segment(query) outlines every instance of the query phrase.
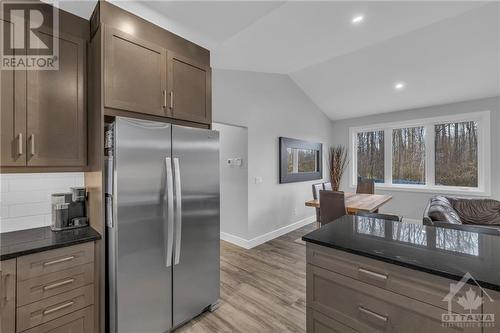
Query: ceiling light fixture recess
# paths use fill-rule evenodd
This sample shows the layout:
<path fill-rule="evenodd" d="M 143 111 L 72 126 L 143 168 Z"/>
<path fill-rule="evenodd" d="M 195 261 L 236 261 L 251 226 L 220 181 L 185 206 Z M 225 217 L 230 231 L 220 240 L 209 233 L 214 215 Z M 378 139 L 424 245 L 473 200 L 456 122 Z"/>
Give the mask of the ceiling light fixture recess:
<path fill-rule="evenodd" d="M 364 16 L 362 15 L 358 15 L 354 17 L 353 17 L 351 21 L 352 24 L 359 24 L 364 20 Z"/>
<path fill-rule="evenodd" d="M 402 82 L 396 82 L 394 85 L 394 89 L 399 91 L 404 89 L 406 85 L 406 83 Z"/>

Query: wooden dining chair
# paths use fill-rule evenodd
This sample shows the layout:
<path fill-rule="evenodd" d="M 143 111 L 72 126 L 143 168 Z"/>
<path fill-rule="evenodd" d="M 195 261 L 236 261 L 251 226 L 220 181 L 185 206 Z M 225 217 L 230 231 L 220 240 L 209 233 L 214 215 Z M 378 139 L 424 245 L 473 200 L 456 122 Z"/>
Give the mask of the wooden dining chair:
<path fill-rule="evenodd" d="M 323 183 L 323 190 L 329 190 L 330 192 L 332 189 L 333 191 L 332 186 L 331 182 L 325 182 L 327 183 Z"/>
<path fill-rule="evenodd" d="M 375 183 L 373 179 L 361 178 L 358 181 L 357 186 L 356 193 L 361 194 L 374 194 L 375 187 Z"/>
<path fill-rule="evenodd" d="M 323 188 L 323 184 L 321 183 L 317 183 L 319 184 L 313 184 L 312 186 L 313 198 L 314 200 L 318 200 L 319 198 L 319 193 Z M 316 220 L 319 224 L 320 220 L 320 209 L 318 208 L 316 208 Z"/>
<path fill-rule="evenodd" d="M 344 192 L 329 191 L 325 190 L 320 190 L 320 221 L 321 225 L 327 224 L 347 214 L 345 203 L 345 197 Z"/>
<path fill-rule="evenodd" d="M 386 220 L 397 221 L 401 221 L 402 217 L 396 215 L 390 214 L 373 213 L 364 211 L 357 211 L 355 215 L 360 216 L 374 218 Z"/>

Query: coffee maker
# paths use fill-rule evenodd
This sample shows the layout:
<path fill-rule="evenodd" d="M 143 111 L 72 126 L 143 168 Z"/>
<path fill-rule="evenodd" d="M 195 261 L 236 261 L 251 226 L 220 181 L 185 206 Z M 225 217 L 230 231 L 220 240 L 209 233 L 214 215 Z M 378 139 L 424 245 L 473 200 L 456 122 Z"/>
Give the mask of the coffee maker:
<path fill-rule="evenodd" d="M 56 193 L 51 195 L 52 203 L 52 221 L 51 228 L 53 231 L 57 231 L 88 226 L 88 220 L 86 212 L 86 190 L 82 187 L 73 187 L 69 193 Z"/>

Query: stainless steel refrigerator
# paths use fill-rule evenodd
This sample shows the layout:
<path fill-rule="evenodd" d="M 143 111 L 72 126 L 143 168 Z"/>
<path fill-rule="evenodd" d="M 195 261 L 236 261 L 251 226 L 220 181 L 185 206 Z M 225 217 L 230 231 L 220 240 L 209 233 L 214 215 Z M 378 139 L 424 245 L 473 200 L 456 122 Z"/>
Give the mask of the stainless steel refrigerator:
<path fill-rule="evenodd" d="M 120 333 L 155 333 L 166 332 L 191 319 L 205 310 L 215 308 L 219 297 L 219 236 L 220 232 L 219 189 L 219 132 L 204 129 L 192 128 L 164 123 L 117 117 L 106 133 L 106 220 L 107 227 L 108 315 L 109 331 Z"/>

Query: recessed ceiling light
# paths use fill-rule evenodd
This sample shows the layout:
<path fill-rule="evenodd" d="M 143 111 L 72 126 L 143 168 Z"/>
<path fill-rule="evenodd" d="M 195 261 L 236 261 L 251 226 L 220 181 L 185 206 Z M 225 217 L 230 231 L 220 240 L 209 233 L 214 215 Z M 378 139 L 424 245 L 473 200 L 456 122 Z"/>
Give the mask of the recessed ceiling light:
<path fill-rule="evenodd" d="M 403 90 L 405 88 L 406 84 L 405 82 L 396 82 L 394 85 L 394 89 L 397 90 Z"/>
<path fill-rule="evenodd" d="M 354 24 L 358 24 L 360 23 L 364 20 L 364 16 L 362 15 L 358 15 L 354 17 L 353 17 L 351 21 L 353 25 Z"/>

